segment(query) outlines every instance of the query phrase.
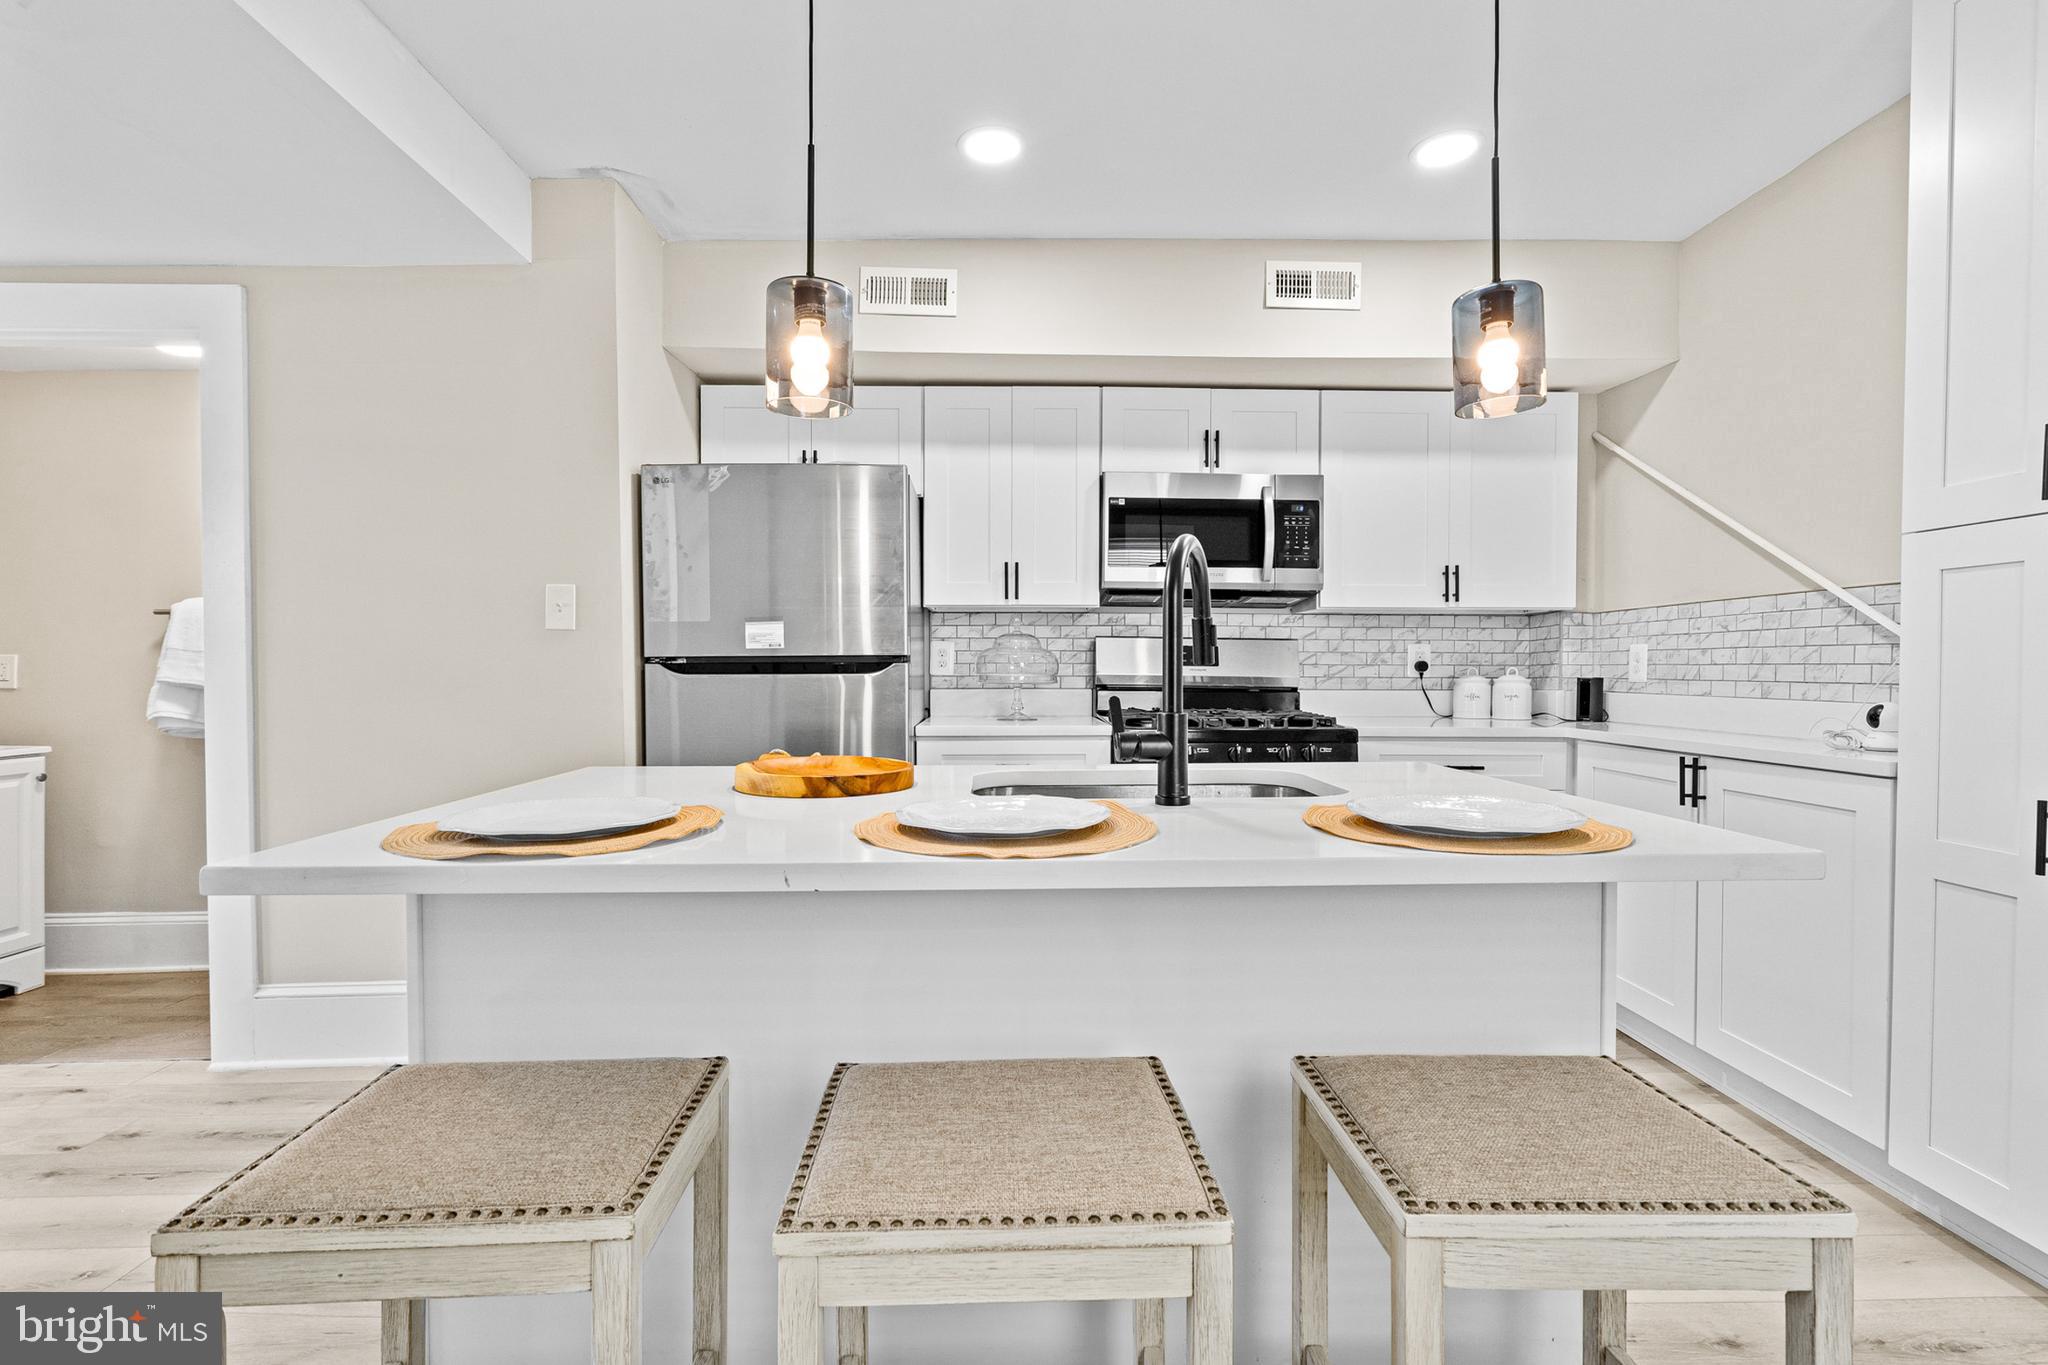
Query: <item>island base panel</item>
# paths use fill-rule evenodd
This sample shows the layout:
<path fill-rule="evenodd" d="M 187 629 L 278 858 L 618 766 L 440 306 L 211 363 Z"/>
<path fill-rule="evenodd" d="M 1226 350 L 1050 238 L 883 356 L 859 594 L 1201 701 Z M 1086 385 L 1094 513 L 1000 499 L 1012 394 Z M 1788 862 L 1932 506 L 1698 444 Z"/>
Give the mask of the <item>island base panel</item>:
<path fill-rule="evenodd" d="M 413 1057 L 422 1061 L 721 1053 L 732 1058 L 730 1348 L 733 1365 L 774 1361 L 774 1263 L 768 1240 L 826 1077 L 836 1061 L 1138 1054 L 1162 1056 L 1228 1198 L 1236 1221 L 1236 1359 L 1284 1363 L 1289 1341 L 1291 1055 L 1372 1051 L 1598 1053 L 1611 1047 L 1599 884 L 1530 886 L 1317 888 L 1047 892 L 418 897 L 412 904 Z M 973 1359 L 980 1365 L 1038 1365 L 1046 1359 L 1124 1361 L 1131 1338 L 1129 1305 L 1096 1303 L 880 1309 L 870 1315 L 875 1358 L 905 1364 Z M 435 1303 L 429 1326 L 435 1365 L 551 1365 L 587 1351 L 588 1296 Z M 1567 1364 L 1579 1351 L 1578 1294 L 1452 1291 L 1447 1334 L 1451 1358 Z M 1331 1182 L 1332 1360 L 1385 1360 L 1388 1261 Z M 647 1365 L 689 1365 L 689 1236 L 668 1236 L 647 1262 L 644 1297 Z M 1183 1359 L 1182 1313 L 1170 1310 L 1167 1360 Z"/>

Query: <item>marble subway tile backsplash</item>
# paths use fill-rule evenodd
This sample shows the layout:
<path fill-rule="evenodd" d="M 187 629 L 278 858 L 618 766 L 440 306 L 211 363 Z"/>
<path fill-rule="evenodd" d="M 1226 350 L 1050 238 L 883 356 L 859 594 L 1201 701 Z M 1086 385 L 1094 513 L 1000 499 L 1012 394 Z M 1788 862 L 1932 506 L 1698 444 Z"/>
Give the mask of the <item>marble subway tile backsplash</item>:
<path fill-rule="evenodd" d="M 1539 689 L 1561 687 L 1569 677 L 1605 676 L 1612 691 L 1819 701 L 1888 700 L 1895 684 L 1896 640 L 1826 594 L 1816 591 L 1606 612 L 1511 615 L 1228 612 L 1219 625 L 1225 636 L 1298 639 L 1302 645 L 1304 681 L 1310 687 L 1391 690 L 1413 686 L 1406 655 L 1411 641 L 1428 644 L 1434 684 L 1472 670 L 1496 677 L 1509 666 L 1521 668 Z M 935 689 L 986 686 L 973 670 L 979 653 L 993 637 L 1017 628 L 1037 636 L 1057 657 L 1062 688 L 1087 688 L 1091 679 L 1094 637 L 1152 635 L 1159 628 L 1156 611 L 1107 610 L 1088 612 L 934 612 L 932 638 L 957 644 L 957 673 L 931 679 Z M 1897 616 L 1900 591 L 1895 583 L 1856 590 L 1882 612 Z M 1649 679 L 1640 683 L 1627 681 L 1629 647 L 1640 642 L 1649 647 Z"/>

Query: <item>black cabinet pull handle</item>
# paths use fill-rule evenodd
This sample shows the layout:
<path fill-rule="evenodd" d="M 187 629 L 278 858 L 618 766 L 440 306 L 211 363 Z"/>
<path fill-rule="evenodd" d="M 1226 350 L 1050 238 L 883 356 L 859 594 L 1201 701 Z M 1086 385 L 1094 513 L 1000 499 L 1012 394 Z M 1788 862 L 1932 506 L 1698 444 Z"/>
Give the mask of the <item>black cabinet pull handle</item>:
<path fill-rule="evenodd" d="M 1486 765 L 1480 764 L 1450 764 L 1445 766 L 1453 770 L 1475 772 L 1486 772 Z"/>
<path fill-rule="evenodd" d="M 1014 599 L 1021 601 L 1021 561 L 1012 561 L 1012 576 Z"/>
<path fill-rule="evenodd" d="M 1447 563 L 1443 568 L 1442 573 L 1443 579 L 1442 598 L 1446 603 L 1451 600 L 1450 578 L 1451 570 Z"/>
<path fill-rule="evenodd" d="M 1462 565 L 1452 565 L 1452 579 L 1451 600 L 1455 602 L 1461 601 L 1461 577 Z"/>
<path fill-rule="evenodd" d="M 1688 778 L 1691 760 L 1689 756 L 1680 756 L 1678 762 L 1679 773 L 1678 780 L 1678 804 L 1685 806 L 1690 805 L 1690 795 Z"/>
<path fill-rule="evenodd" d="M 2035 876 L 2048 876 L 2048 801 L 2036 801 L 2036 815 Z"/>
<path fill-rule="evenodd" d="M 1221 432 L 1218 428 L 1214 434 L 1214 468 L 1220 470 L 1222 465 L 1221 440 Z"/>
<path fill-rule="evenodd" d="M 1210 430 L 1205 428 L 1202 434 L 1202 467 L 1206 469 L 1210 468 L 1210 442 L 1211 434 Z"/>

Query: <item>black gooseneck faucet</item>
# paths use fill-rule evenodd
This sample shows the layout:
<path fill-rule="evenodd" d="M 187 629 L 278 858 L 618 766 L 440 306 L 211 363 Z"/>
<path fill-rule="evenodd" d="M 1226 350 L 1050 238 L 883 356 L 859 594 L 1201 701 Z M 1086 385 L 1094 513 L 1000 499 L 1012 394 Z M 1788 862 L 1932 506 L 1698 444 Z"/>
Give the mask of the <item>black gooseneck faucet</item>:
<path fill-rule="evenodd" d="M 1162 700 L 1158 718 L 1158 735 L 1118 735 L 1115 740 L 1120 761 L 1153 761 L 1157 766 L 1158 779 L 1156 805 L 1183 806 L 1190 804 L 1187 712 L 1184 679 L 1184 666 L 1214 666 L 1218 661 L 1218 642 L 1213 619 L 1209 570 L 1204 549 L 1195 535 L 1181 534 L 1166 555 L 1164 591 L 1161 604 L 1162 668 Z M 1192 643 L 1183 644 L 1184 595 L 1191 583 L 1194 595 Z"/>

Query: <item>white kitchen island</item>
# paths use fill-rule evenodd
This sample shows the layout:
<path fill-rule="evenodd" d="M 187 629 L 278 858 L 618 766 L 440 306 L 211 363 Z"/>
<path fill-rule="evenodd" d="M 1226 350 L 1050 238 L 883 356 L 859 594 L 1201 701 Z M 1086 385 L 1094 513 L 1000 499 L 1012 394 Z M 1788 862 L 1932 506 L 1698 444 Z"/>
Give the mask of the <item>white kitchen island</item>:
<path fill-rule="evenodd" d="M 826 1076 L 837 1061 L 1146 1054 L 1164 1059 L 1235 1215 L 1237 1360 L 1285 1363 L 1289 1338 L 1289 1058 L 1300 1052 L 1602 1053 L 1613 1047 L 1612 882 L 1818 878 L 1821 854 L 1560 794 L 1555 799 L 1636 831 L 1632 848 L 1595 856 L 1513 857 L 1437 854 L 1344 842 L 1305 826 L 1301 811 L 1329 798 L 1207 799 L 1177 810 L 1130 801 L 1160 824 L 1156 839 L 1110 855 L 1044 860 L 933 858 L 872 849 L 850 834 L 856 821 L 914 800 L 968 794 L 983 776 L 971 768 L 921 767 L 914 792 L 851 800 L 783 801 L 735 795 L 727 768 L 590 768 L 209 866 L 202 885 L 209 894 L 404 894 L 410 899 L 410 1054 L 417 1060 L 724 1054 L 732 1059 L 731 1361 L 759 1365 L 774 1360 L 772 1228 Z M 685 841 L 599 858 L 414 861 L 378 849 L 390 828 L 487 801 L 573 794 L 653 794 L 721 808 L 722 827 Z M 1126 1361 L 1131 1349 L 1123 1304 L 876 1310 L 872 1332 L 877 1364 Z M 524 1365 L 586 1358 L 588 1301 L 570 1297 L 437 1304 L 430 1316 L 434 1365 Z M 1471 1361 L 1577 1361 L 1578 1295 L 1452 1292 L 1449 1354 Z M 1346 1205 L 1332 1214 L 1332 1359 L 1368 1362 L 1386 1358 L 1386 1260 Z M 689 1239 L 671 1234 L 646 1266 L 647 1361 L 688 1365 Z M 1529 795 L 1528 789 L 1423 764 L 1319 764 L 1285 771 L 1354 793 L 1423 789 Z M 1196 766 L 1192 780 L 1245 780 L 1245 768 Z M 1145 765 L 1116 770 L 1121 780 L 1149 781 Z M 987 782 L 1043 776 L 1010 768 Z"/>

